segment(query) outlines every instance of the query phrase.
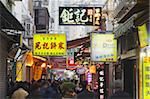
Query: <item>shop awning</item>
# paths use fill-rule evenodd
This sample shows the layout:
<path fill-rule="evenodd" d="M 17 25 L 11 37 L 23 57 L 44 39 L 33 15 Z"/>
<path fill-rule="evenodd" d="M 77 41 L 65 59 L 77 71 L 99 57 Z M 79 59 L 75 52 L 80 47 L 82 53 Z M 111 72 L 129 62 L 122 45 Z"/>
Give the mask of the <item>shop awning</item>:
<path fill-rule="evenodd" d="M 88 42 L 90 42 L 90 36 L 88 36 L 86 37 L 77 39 L 70 41 L 67 42 L 67 47 L 68 49 L 77 47 L 84 44 Z"/>
<path fill-rule="evenodd" d="M 0 28 L 3 29 L 9 29 L 23 31 L 25 30 L 19 21 L 11 14 L 3 4 L 0 0 L 0 26 L 1 24 Z"/>

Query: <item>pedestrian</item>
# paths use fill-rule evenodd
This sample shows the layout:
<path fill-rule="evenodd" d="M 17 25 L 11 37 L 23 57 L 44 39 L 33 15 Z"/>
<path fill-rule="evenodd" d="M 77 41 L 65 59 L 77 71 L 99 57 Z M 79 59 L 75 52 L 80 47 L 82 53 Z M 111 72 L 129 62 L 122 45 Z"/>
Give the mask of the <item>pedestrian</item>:
<path fill-rule="evenodd" d="M 83 81 L 82 83 L 81 81 L 82 88 L 82 92 L 78 93 L 77 98 L 78 99 L 96 99 L 96 97 L 92 91 L 91 93 L 88 89 L 87 85 L 87 81 Z"/>
<path fill-rule="evenodd" d="M 27 97 L 27 99 L 42 99 L 43 97 L 42 98 L 42 93 L 40 92 L 41 84 L 41 83 L 35 81 L 32 86 L 31 92 Z"/>
<path fill-rule="evenodd" d="M 14 91 L 11 97 L 11 99 L 26 99 L 26 98 L 29 94 L 25 89 L 25 85 L 24 87 L 23 82 L 19 82 L 17 85 L 17 90 Z"/>

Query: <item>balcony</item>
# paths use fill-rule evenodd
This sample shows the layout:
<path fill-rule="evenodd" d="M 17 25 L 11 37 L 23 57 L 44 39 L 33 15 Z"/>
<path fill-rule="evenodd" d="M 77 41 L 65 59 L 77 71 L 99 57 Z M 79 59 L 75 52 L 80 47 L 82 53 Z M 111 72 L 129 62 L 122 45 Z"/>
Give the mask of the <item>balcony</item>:
<path fill-rule="evenodd" d="M 116 8 L 114 14 L 115 12 L 115 19 L 118 23 L 122 23 L 126 21 L 128 19 L 134 14 L 138 12 L 143 10 L 149 6 L 148 0 L 121 0 L 123 1 L 119 2 Z"/>

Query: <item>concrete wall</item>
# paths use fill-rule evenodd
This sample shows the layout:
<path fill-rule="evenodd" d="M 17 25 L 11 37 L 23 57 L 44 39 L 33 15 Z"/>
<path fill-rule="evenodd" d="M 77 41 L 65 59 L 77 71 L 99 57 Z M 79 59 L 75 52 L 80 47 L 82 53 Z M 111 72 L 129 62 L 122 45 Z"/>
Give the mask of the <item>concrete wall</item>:
<path fill-rule="evenodd" d="M 7 50 L 8 45 L 7 47 L 8 43 L 8 40 L 6 40 L 7 38 L 1 34 L 3 34 L 0 30 L 0 99 L 6 99 L 6 83 L 7 85 L 6 76 L 6 60 L 8 52 L 7 53 L 8 48 Z"/>

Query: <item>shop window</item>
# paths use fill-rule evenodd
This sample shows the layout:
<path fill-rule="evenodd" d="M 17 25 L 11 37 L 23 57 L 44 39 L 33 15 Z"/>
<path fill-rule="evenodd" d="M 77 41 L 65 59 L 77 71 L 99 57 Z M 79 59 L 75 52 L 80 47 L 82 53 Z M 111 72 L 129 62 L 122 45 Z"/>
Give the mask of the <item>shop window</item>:
<path fill-rule="evenodd" d="M 126 35 L 123 35 L 121 38 L 121 42 L 122 54 L 126 52 L 126 46 L 127 48 L 126 43 Z"/>

